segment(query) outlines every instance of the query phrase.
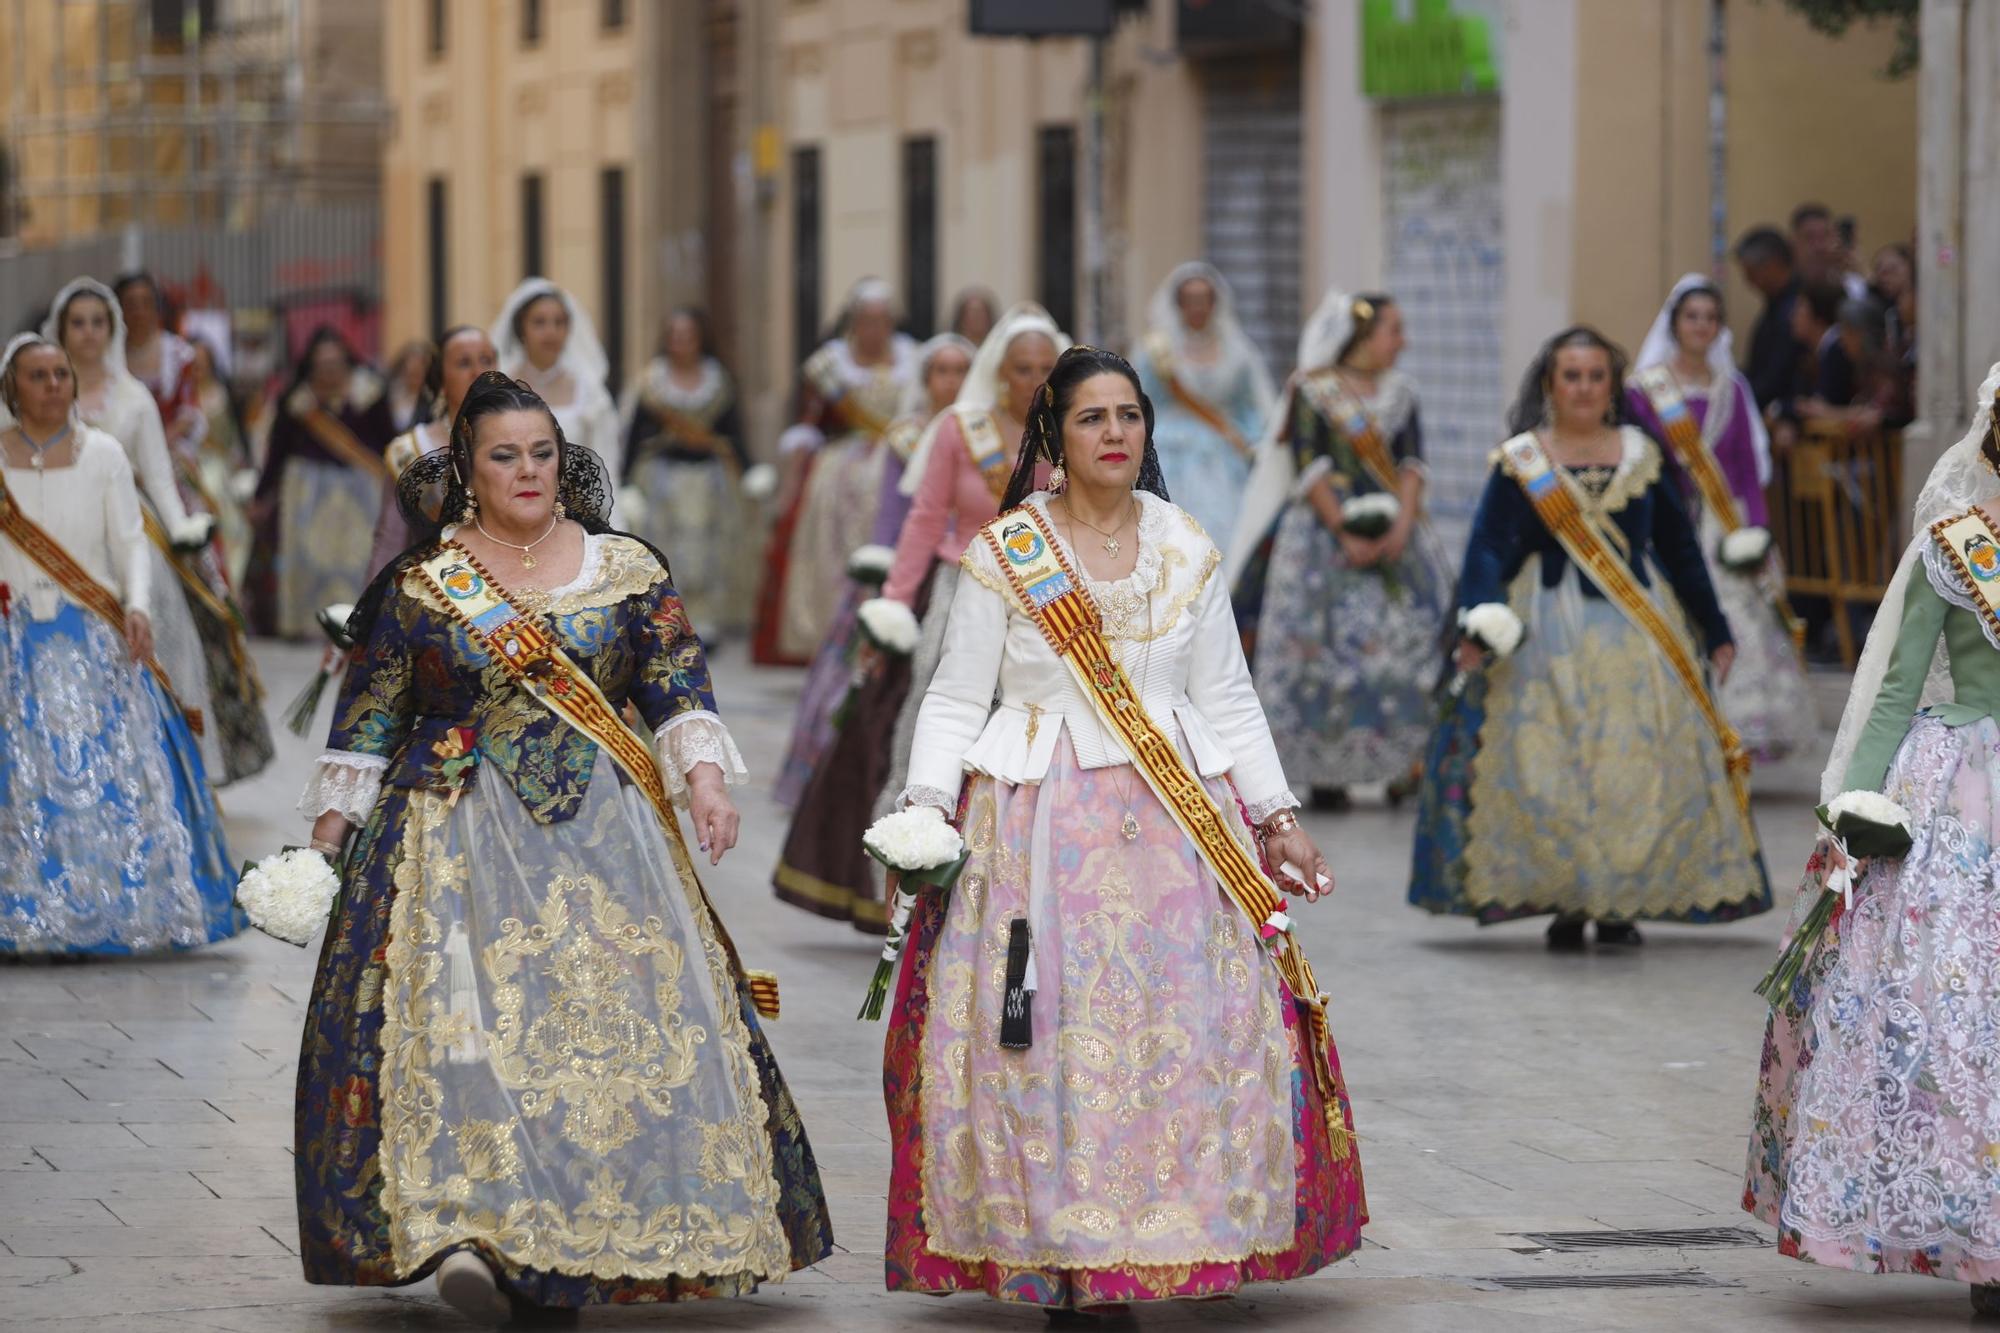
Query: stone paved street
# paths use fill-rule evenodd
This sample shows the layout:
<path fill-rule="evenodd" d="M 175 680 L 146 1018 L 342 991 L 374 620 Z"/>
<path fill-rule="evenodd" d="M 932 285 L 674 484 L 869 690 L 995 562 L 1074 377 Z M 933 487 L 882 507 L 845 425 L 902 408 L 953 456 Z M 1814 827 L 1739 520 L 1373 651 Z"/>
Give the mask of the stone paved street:
<path fill-rule="evenodd" d="M 1352 815 L 1308 819 L 1342 881 L 1336 898 L 1299 914 L 1320 975 L 1336 996 L 1332 1019 L 1355 1100 L 1373 1219 L 1362 1253 L 1311 1280 L 1257 1289 L 1248 1300 L 1143 1313 L 1143 1325 L 1209 1324 L 1307 1330 L 1901 1329 L 1965 1325 L 1964 1289 L 1918 1278 L 1872 1278 L 1809 1268 L 1759 1246 L 1544 1251 L 1525 1232 L 1756 1226 L 1736 1208 L 1764 1010 L 1750 987 L 1771 958 L 1782 914 L 1715 930 L 1649 928 L 1646 948 L 1632 955 L 1549 957 L 1537 923 L 1487 930 L 1418 915 L 1402 904 L 1411 817 L 1363 800 Z M 316 956 L 254 934 L 194 955 L 153 962 L 0 966 L 0 1324 L 10 1328 L 264 1331 L 464 1327 L 429 1291 L 309 1288 L 296 1261 L 291 1168 L 292 1083 L 301 1011 Z M 1042 1315 L 970 1298 L 888 1297 L 880 1282 L 887 1144 L 879 1081 L 880 1028 L 853 1021 L 876 943 L 775 903 L 766 885 L 784 823 L 761 786 L 742 795 L 745 840 L 710 883 L 750 961 L 783 972 L 786 1016 L 770 1030 L 820 1159 L 842 1250 L 824 1264 L 741 1303 L 589 1312 L 583 1326 L 697 1329 L 1041 1329 Z M 235 854 L 257 856 L 304 835 L 291 806 L 318 745 L 285 738 L 279 763 L 250 788 L 224 793 Z M 751 671 L 733 657 L 718 671 L 724 708 L 759 779 L 768 779 L 783 746 L 797 673 Z M 1785 900 L 1810 841 L 1811 762 L 1766 775 L 1758 813 L 1774 878 Z M 275 702 L 290 698 L 316 654 L 266 645 L 260 653 Z"/>

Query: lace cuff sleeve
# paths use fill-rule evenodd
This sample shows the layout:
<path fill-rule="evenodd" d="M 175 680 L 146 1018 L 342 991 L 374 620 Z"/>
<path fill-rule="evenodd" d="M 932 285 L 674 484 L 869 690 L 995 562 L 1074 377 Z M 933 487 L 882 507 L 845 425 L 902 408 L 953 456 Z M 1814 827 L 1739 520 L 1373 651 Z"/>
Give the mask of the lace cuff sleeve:
<path fill-rule="evenodd" d="M 957 803 L 957 796 L 940 788 L 921 785 L 914 785 L 902 790 L 896 801 L 896 809 L 903 810 L 927 806 L 932 806 L 944 810 L 949 818 L 953 813 Z"/>
<path fill-rule="evenodd" d="M 693 710 L 673 716 L 654 733 L 655 750 L 668 792 L 677 806 L 686 806 L 689 789 L 686 774 L 700 762 L 713 762 L 721 769 L 726 785 L 738 785 L 747 781 L 749 776 L 742 757 L 726 727 L 715 713 L 705 710 Z"/>
<path fill-rule="evenodd" d="M 1245 802 L 1250 824 L 1259 826 L 1281 810 L 1298 808 L 1302 802 L 1289 790 L 1284 790 L 1275 795 L 1254 803 Z"/>
<path fill-rule="evenodd" d="M 312 820 L 328 812 L 337 812 L 356 826 L 365 824 L 379 795 L 382 779 L 387 767 L 387 759 L 379 756 L 345 751 L 329 751 L 321 755 L 298 805 L 298 810 Z"/>

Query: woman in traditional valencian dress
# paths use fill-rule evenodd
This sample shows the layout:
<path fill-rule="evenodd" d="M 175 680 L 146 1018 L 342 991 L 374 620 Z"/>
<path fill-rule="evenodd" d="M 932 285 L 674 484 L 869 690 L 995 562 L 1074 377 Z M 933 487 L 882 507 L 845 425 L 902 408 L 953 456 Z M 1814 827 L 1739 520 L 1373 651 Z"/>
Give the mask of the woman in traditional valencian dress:
<path fill-rule="evenodd" d="M 802 682 L 787 752 L 771 793 L 780 806 L 795 807 L 836 736 L 835 717 L 853 687 L 858 669 L 873 661 L 855 617 L 860 604 L 879 591 L 879 583 L 851 578 L 843 590 L 841 604 Z M 945 333 L 925 342 L 919 349 L 919 372 L 906 389 L 902 408 L 885 433 L 875 524 L 868 544 L 894 548 L 913 500 L 900 488 L 906 466 L 930 435 L 930 426 L 958 398 L 976 351 L 955 335 Z"/>
<path fill-rule="evenodd" d="M 941 664 L 922 705 L 905 802 L 955 812 L 971 855 L 949 897 L 926 891 L 913 915 L 884 1060 L 893 1153 L 886 1262 L 890 1289 L 934 1293 L 968 1291 L 1060 1309 L 1232 1294 L 1247 1282 L 1301 1277 L 1354 1250 L 1366 1215 L 1350 1111 L 1319 992 L 1273 882 L 1313 895 L 1332 888 L 1319 852 L 1300 826 L 1215 571 L 1221 555 L 1186 513 L 1166 501 L 1150 433 L 1153 412 L 1129 363 L 1100 349 L 1074 348 L 1060 359 L 1030 415 L 1028 440 L 998 517 L 977 533 L 964 554 Z M 1028 491 L 1043 464 L 1056 493 Z"/>
<path fill-rule="evenodd" d="M 758 602 L 752 659 L 763 664 L 804 665 L 831 630 L 844 640 L 846 628 L 836 624 L 847 580 L 846 560 L 872 533 L 885 452 L 880 446 L 909 382 L 917 377 L 917 343 L 897 330 L 892 291 L 881 280 L 867 279 L 856 285 L 844 308 L 839 334 L 814 352 L 802 369 L 799 421 L 782 434 L 779 446 L 785 477 Z"/>
<path fill-rule="evenodd" d="M 681 308 L 668 318 L 660 354 L 648 364 L 626 409 L 625 478 L 646 500 L 644 515 L 626 516 L 637 532 L 672 556 L 676 584 L 696 630 L 711 649 L 746 624 L 754 581 L 752 548 L 743 540 L 748 526 L 739 482 L 750 461 L 742 439 L 735 380 L 713 353 L 706 317 L 694 308 Z"/>
<path fill-rule="evenodd" d="M 411 534 L 402 517 L 397 483 L 405 470 L 419 458 L 444 448 L 464 396 L 477 376 L 497 368 L 498 354 L 486 332 L 474 325 L 458 325 L 441 334 L 425 388 L 425 401 L 417 415 L 426 418 L 393 439 L 383 455 L 391 479 L 384 484 L 368 568 L 371 582 L 390 561 L 410 546 Z"/>
<path fill-rule="evenodd" d="M 1626 389 L 1631 418 L 1658 441 L 1693 513 L 1704 559 L 1737 645 L 1736 661 L 1717 693 L 1721 708 L 1755 758 L 1773 760 L 1817 742 L 1818 724 L 1784 591 L 1784 573 L 1770 544 L 1765 488 L 1773 473 L 1769 436 L 1747 380 L 1736 369 L 1719 290 L 1703 275 L 1689 273 L 1676 284 L 1642 346 Z M 1743 570 L 1724 560 L 1725 542 L 1762 547 L 1767 553 Z"/>
<path fill-rule="evenodd" d="M 1993 872 L 2000 835 L 2000 632 L 2000 476 L 2000 370 L 1998 363 L 1980 387 L 1973 427 L 1938 463 L 1915 504 L 1913 540 L 1886 594 L 1861 659 L 1821 788 L 1825 800 L 1847 805 L 1866 792 L 1899 805 L 1913 840 L 1905 855 L 1850 862 L 1844 844 L 1824 836 L 1806 866 L 1794 929 L 1828 893 L 1836 895 L 1831 922 L 1789 989 L 1775 997 L 1765 1041 L 1743 1205 L 1778 1230 L 1779 1253 L 1809 1262 L 1873 1273 L 1913 1273 L 1971 1284 L 1975 1311 L 2000 1315 L 2000 1185 L 1994 1174 L 1995 1125 L 2000 1123 L 2000 1080 L 1995 1077 L 1993 1035 L 2000 1027 L 2000 889 Z"/>
<path fill-rule="evenodd" d="M 1177 266 L 1154 292 L 1148 307 L 1149 330 L 1133 359 L 1158 410 L 1157 444 L 1167 485 L 1221 549 L 1229 549 L 1250 471 L 1252 448 L 1273 406 L 1273 388 L 1261 354 L 1236 319 L 1230 288 L 1218 270 L 1206 262 L 1192 261 Z"/>
<path fill-rule="evenodd" d="M 545 278 L 527 278 L 510 295 L 488 333 L 499 354 L 501 370 L 530 384 L 554 411 L 568 441 L 594 450 L 613 479 L 622 475 L 622 445 L 617 406 L 607 386 L 609 363 L 588 312 L 565 290 Z"/>
<path fill-rule="evenodd" d="M 443 1298 L 475 1318 L 500 1323 L 515 1304 L 562 1307 L 743 1294 L 827 1255 L 832 1238 L 813 1156 L 756 1015 L 776 1013 L 775 982 L 747 973 L 702 888 L 675 810 L 685 807 L 711 866 L 736 842 L 738 818 L 724 787 L 745 777 L 739 753 L 715 711 L 704 654 L 656 552 L 604 524 L 610 489 L 595 453 L 566 445 L 550 410 L 525 386 L 489 372 L 467 394 L 446 449 L 417 460 L 398 483 L 415 543 L 371 585 L 350 626 L 365 646 L 347 673 L 331 736 L 305 799 L 315 847 L 340 859 L 344 888 L 330 922 L 308 1013 L 299 1071 L 297 1129 L 301 1253 L 309 1282 L 399 1286 L 435 1273 Z M 628 705 L 653 729 L 648 740 L 625 724 Z M 458 517 L 439 532 L 430 512 Z"/>
<path fill-rule="evenodd" d="M 140 484 L 142 512 L 152 556 L 151 593 L 156 656 L 175 681 L 178 696 L 201 742 L 206 770 L 218 787 L 261 772 L 274 756 L 273 738 L 263 711 L 263 687 L 248 650 L 242 618 L 214 542 L 212 510 L 193 457 L 170 452 L 152 394 L 125 368 L 123 318 L 112 290 L 88 278 L 73 280 L 58 293 L 43 328 L 44 336 L 63 345 L 76 371 L 79 414 L 120 443 Z"/>
<path fill-rule="evenodd" d="M 154 395 L 170 450 L 182 455 L 190 455 L 206 434 L 207 420 L 199 400 L 193 344 L 164 325 L 163 299 L 157 283 L 149 273 L 141 271 L 120 275 L 112 284 L 123 318 L 127 338 L 125 351 L 128 370 Z"/>
<path fill-rule="evenodd" d="M 875 860 L 862 848 L 861 835 L 901 790 L 918 706 L 940 658 L 960 557 L 981 526 L 995 516 L 1021 450 L 1029 406 L 1069 340 L 1040 306 L 1025 302 L 1007 311 L 981 348 L 954 405 L 927 428 L 902 479 L 915 491 L 881 595 L 910 609 L 922 631 L 913 654 L 899 657 L 862 647 L 863 677 L 843 711 L 846 719 L 814 768 L 793 820 L 772 882 L 781 900 L 875 933 L 887 928 L 886 904 Z"/>
<path fill-rule="evenodd" d="M 1593 330 L 1573 327 L 1551 339 L 1530 369 L 1511 417 L 1517 433 L 1503 444 L 1474 518 L 1459 589 L 1461 615 L 1480 620 L 1505 607 L 1526 633 L 1512 653 L 1490 663 L 1476 631 L 1457 642 L 1453 698 L 1426 755 L 1409 901 L 1429 911 L 1473 916 L 1482 923 L 1551 914 L 1550 948 L 1577 949 L 1592 919 L 1600 945 L 1637 945 L 1639 919 L 1711 924 L 1769 910 L 1771 899 L 1747 799 L 1748 756 L 1714 702 L 1702 661 L 1726 678 L 1735 650 L 1690 524 L 1651 438 L 1623 420 L 1623 354 Z"/>
<path fill-rule="evenodd" d="M 235 934 L 234 870 L 196 740 L 153 653 L 149 590 L 153 567 L 131 468 L 118 441 L 84 424 L 74 411 L 74 374 L 61 347 L 36 335 L 20 335 L 0 358 L 0 399 L 12 422 L 0 430 L 0 954 L 139 954 L 194 947 Z"/>
<path fill-rule="evenodd" d="M 318 637 L 316 614 L 330 604 L 353 603 L 367 582 L 369 548 L 360 535 L 371 530 L 380 506 L 380 489 L 390 476 L 383 454 L 394 433 L 381 381 L 331 327 L 320 327 L 309 340 L 292 383 L 280 397 L 254 504 L 259 550 L 248 591 L 253 624 L 262 632 L 293 639 Z"/>
<path fill-rule="evenodd" d="M 1253 672 L 1289 777 L 1310 786 L 1315 804 L 1343 807 L 1349 783 L 1386 783 L 1393 803 L 1410 792 L 1434 718 L 1439 645 L 1451 598 L 1449 561 L 1422 514 L 1427 478 L 1415 386 L 1394 367 L 1405 342 L 1401 314 L 1387 295 L 1352 296 L 1336 289 L 1328 295 L 1300 335 L 1298 370 L 1263 442 L 1228 570 L 1241 623 L 1253 628 Z M 1386 504 L 1395 515 L 1373 533 L 1345 530 L 1351 515 Z"/>

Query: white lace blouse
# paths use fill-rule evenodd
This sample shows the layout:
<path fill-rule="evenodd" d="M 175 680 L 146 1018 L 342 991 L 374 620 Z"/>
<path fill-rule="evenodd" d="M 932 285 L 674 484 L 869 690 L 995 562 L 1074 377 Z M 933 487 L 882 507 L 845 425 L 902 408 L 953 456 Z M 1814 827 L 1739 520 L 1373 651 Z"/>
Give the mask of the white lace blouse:
<path fill-rule="evenodd" d="M 131 468 L 119 443 L 101 430 L 77 426 L 78 455 L 73 466 L 44 469 L 3 467 L 7 491 L 25 516 L 48 532 L 94 580 L 112 590 L 126 609 L 144 611 L 149 604 L 152 566 Z M 40 621 L 52 618 L 69 596 L 12 542 L 0 538 L 0 583 L 7 584 L 16 603 L 25 601 L 29 614 Z"/>

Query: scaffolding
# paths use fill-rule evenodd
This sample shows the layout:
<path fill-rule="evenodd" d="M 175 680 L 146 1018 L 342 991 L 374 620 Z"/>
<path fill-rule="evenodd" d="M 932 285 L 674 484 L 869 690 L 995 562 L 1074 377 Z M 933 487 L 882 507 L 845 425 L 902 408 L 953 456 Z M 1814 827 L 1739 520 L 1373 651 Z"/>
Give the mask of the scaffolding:
<path fill-rule="evenodd" d="M 372 205 L 379 192 L 379 147 L 388 112 L 382 89 L 383 0 L 0 0 L 0 42 L 9 86 L 0 123 L 0 247 L 68 242 L 91 235 L 165 227 L 241 229 L 291 205 Z"/>

